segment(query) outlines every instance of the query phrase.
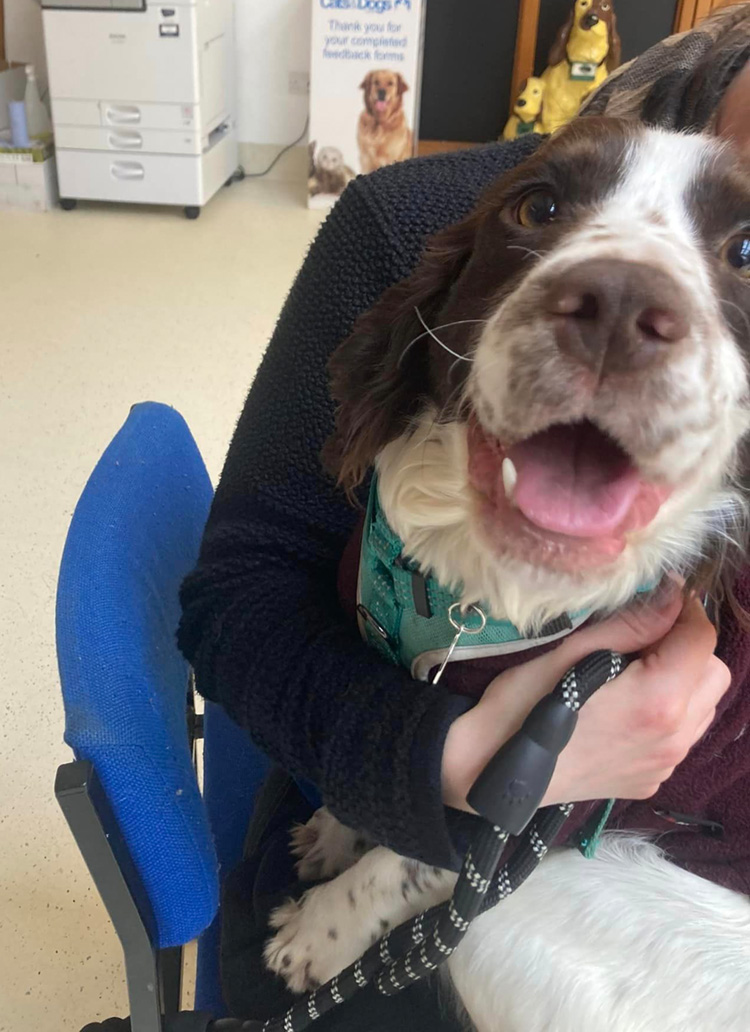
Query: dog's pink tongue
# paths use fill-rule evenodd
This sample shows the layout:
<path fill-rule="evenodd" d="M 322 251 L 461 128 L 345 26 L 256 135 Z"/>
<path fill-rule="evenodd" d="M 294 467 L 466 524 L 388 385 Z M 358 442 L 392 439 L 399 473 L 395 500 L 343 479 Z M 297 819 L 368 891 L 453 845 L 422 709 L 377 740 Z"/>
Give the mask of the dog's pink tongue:
<path fill-rule="evenodd" d="M 379 100 L 375 102 L 375 106 L 376 110 L 380 111 L 384 111 L 387 106 L 386 102 Z"/>
<path fill-rule="evenodd" d="M 590 423 L 555 426 L 520 443 L 509 450 L 508 456 L 514 463 L 517 474 L 514 502 L 527 519 L 543 529 L 575 537 L 597 538 L 610 534 L 623 523 L 639 491 L 640 483 L 638 474 L 620 448 Z"/>

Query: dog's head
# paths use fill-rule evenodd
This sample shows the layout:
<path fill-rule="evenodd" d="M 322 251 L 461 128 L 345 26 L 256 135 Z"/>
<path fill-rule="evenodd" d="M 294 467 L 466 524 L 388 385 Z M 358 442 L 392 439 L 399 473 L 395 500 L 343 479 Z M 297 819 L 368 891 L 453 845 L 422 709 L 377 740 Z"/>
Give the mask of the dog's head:
<path fill-rule="evenodd" d="M 332 358 L 333 388 L 339 403 L 337 429 L 327 448 L 327 460 L 350 489 L 377 463 L 385 512 L 413 557 L 447 584 L 464 586 L 466 601 L 484 600 L 526 626 L 547 618 L 556 608 L 619 605 L 671 567 L 687 574 L 719 553 L 741 506 L 739 445 L 749 424 L 747 359 L 750 355 L 750 178 L 727 145 L 702 136 L 670 134 L 608 119 L 582 119 L 563 129 L 523 164 L 491 186 L 470 216 L 436 237 L 413 275 L 384 295 Z"/>
<path fill-rule="evenodd" d="M 402 96 L 409 88 L 400 73 L 388 70 L 374 70 L 367 74 L 360 87 L 364 92 L 364 101 L 367 112 L 378 122 L 385 122 L 402 107 Z"/>
<path fill-rule="evenodd" d="M 548 60 L 550 65 L 558 64 L 570 56 L 572 60 L 598 60 L 599 45 L 605 48 L 607 68 L 610 72 L 619 66 L 621 59 L 621 42 L 617 28 L 617 21 L 614 9 L 614 0 L 576 0 L 567 20 L 558 32 L 549 54 Z M 580 54 L 570 55 L 568 49 L 571 42 L 571 35 L 583 49 Z M 590 54 L 586 42 L 587 35 L 591 37 L 593 48 Z"/>
<path fill-rule="evenodd" d="M 545 84 L 542 79 L 535 77 L 530 77 L 523 82 L 514 107 L 514 112 L 522 121 L 530 122 L 538 118 L 542 110 Z"/>

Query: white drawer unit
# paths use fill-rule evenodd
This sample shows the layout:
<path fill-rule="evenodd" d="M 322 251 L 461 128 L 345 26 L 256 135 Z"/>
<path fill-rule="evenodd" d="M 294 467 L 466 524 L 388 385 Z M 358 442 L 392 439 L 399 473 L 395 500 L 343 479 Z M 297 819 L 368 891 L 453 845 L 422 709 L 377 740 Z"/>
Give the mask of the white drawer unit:
<path fill-rule="evenodd" d="M 60 148 L 57 152 L 58 178 L 75 197 L 101 201 L 117 201 L 201 207 L 227 180 L 227 150 L 231 150 L 231 140 L 225 136 L 205 155 L 132 154 L 123 152 L 85 152 Z"/>
<path fill-rule="evenodd" d="M 192 218 L 219 187 L 231 177 L 238 166 L 233 87 L 233 0 L 183 0 L 154 3 L 149 0 L 43 0 L 45 40 L 62 207 L 70 209 L 81 199 L 181 205 Z"/>
<path fill-rule="evenodd" d="M 88 101 L 57 99 L 52 98 L 53 118 L 56 126 L 74 126 L 91 127 L 95 126 L 134 127 L 145 129 L 197 129 L 201 111 L 200 106 L 193 104 L 125 103 L 116 100 Z M 210 132 L 215 126 L 208 124 L 205 131 Z"/>
<path fill-rule="evenodd" d="M 57 149 L 116 151 L 155 154 L 179 154 L 200 155 L 203 149 L 199 135 L 188 131 L 132 128 L 121 126 L 107 128 L 83 126 L 58 126 L 55 131 Z"/>

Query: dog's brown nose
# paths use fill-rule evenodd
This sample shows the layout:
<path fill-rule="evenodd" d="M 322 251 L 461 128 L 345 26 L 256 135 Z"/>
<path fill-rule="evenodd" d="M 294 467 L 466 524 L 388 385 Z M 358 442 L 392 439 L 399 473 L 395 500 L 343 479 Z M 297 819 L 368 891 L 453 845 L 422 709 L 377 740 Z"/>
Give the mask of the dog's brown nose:
<path fill-rule="evenodd" d="M 587 260 L 557 274 L 546 287 L 545 308 L 554 325 L 558 345 L 565 354 L 598 373 L 624 373 L 642 369 L 666 357 L 673 346 L 688 334 L 690 304 L 687 294 L 671 275 L 659 268 L 617 259 Z"/>

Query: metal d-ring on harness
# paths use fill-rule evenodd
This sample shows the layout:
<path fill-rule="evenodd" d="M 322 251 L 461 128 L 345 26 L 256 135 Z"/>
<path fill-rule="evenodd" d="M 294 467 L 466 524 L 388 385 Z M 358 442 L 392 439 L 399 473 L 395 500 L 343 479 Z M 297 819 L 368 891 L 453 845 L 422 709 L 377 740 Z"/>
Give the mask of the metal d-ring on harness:
<path fill-rule="evenodd" d="M 591 654 L 569 670 L 553 690 L 531 712 L 521 729 L 501 748 L 476 781 L 468 797 L 469 803 L 487 822 L 476 837 L 464 861 L 452 898 L 388 933 L 353 964 L 323 986 L 301 997 L 284 1015 L 264 1021 L 224 1020 L 208 1027 L 225 1032 L 301 1032 L 326 1013 L 350 999 L 371 983 L 384 995 L 392 995 L 432 973 L 454 953 L 475 918 L 511 895 L 536 868 L 571 813 L 572 803 L 538 809 L 554 771 L 558 756 L 573 734 L 579 709 L 598 688 L 618 676 L 628 663 L 627 657 L 606 650 Z M 508 861 L 499 866 L 509 836 L 524 836 Z M 455 619 L 455 610 L 450 619 L 457 633 L 452 649 L 462 634 L 473 631 Z"/>
<path fill-rule="evenodd" d="M 437 684 L 440 680 L 456 649 L 463 635 L 480 635 L 484 630 L 488 620 L 481 608 L 474 604 L 470 604 L 467 608 L 466 617 L 470 612 L 479 617 L 479 622 L 475 627 L 464 622 L 458 622 L 456 616 L 461 610 L 461 603 L 452 603 L 448 610 L 448 620 L 456 632 L 443 660 L 433 679 L 432 683 Z"/>

